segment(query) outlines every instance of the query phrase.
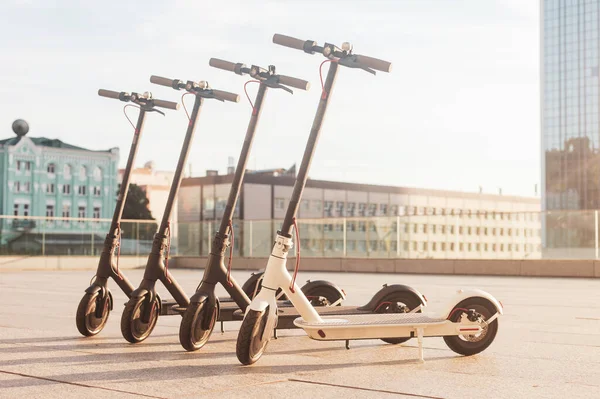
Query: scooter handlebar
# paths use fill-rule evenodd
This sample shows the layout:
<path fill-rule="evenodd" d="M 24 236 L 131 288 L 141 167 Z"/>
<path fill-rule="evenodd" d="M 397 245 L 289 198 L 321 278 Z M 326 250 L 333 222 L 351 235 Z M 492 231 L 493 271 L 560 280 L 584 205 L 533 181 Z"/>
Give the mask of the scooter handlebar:
<path fill-rule="evenodd" d="M 305 41 L 299 39 L 284 35 L 280 34 L 274 34 L 273 39 L 273 43 L 299 50 L 304 50 L 304 47 Z"/>
<path fill-rule="evenodd" d="M 367 67 L 384 72 L 390 72 L 391 70 L 392 64 L 389 62 L 371 57 L 356 54 L 356 62 L 357 62 Z"/>
<path fill-rule="evenodd" d="M 239 95 L 234 93 L 218 90 L 216 90 L 212 89 L 212 92 L 215 97 L 215 98 L 236 103 L 239 102 Z"/>
<path fill-rule="evenodd" d="M 163 100 L 153 99 L 152 104 L 157 107 L 165 108 L 174 110 L 178 110 L 180 105 L 176 102 L 167 101 Z"/>
<path fill-rule="evenodd" d="M 98 95 L 104 97 L 116 99 L 120 99 L 120 92 L 110 91 L 112 90 L 99 89 L 98 91 Z"/>
<path fill-rule="evenodd" d="M 307 81 L 300 79 L 288 76 L 283 75 L 279 75 L 279 83 L 288 86 L 303 90 L 308 90 L 310 87 L 310 83 Z"/>
<path fill-rule="evenodd" d="M 209 65 L 213 67 L 221 69 L 232 72 L 236 72 L 235 71 L 236 64 L 231 62 L 215 58 L 211 58 L 209 61 Z"/>
<path fill-rule="evenodd" d="M 154 75 L 153 74 L 150 78 L 150 82 L 156 84 L 164 86 L 173 88 L 174 86 L 173 87 L 174 83 L 178 80 L 170 79 Z"/>

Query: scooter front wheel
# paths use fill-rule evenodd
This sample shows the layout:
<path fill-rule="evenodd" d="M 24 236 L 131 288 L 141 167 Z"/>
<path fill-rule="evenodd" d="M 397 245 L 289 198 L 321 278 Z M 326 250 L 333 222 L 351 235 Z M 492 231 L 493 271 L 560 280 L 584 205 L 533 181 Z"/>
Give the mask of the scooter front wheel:
<path fill-rule="evenodd" d="M 239 361 L 245 365 L 251 365 L 260 359 L 270 339 L 272 331 L 265 331 L 269 315 L 269 306 L 264 311 L 257 311 L 250 309 L 245 316 L 239 332 L 236 347 L 236 354 Z"/>
<path fill-rule="evenodd" d="M 484 322 L 493 316 L 497 311 L 496 307 L 487 299 L 479 297 L 472 297 L 464 300 L 455 306 L 451 314 L 452 316 L 450 320 L 453 322 L 459 322 L 464 311 L 460 309 L 471 309 L 480 314 L 483 322 L 482 331 L 476 334 L 470 335 L 463 335 L 447 336 L 443 337 L 445 342 L 450 349 L 456 353 L 466 356 L 474 355 L 481 352 L 491 345 L 497 333 L 498 327 L 498 318 L 488 324 Z"/>
<path fill-rule="evenodd" d="M 214 328 L 219 312 L 218 303 L 211 308 L 205 301 L 192 303 L 187 307 L 180 325 L 179 336 L 180 342 L 184 349 L 188 351 L 195 351 L 203 347 L 208 340 Z"/>
<path fill-rule="evenodd" d="M 152 332 L 156 324 L 159 313 L 159 306 L 158 301 L 156 298 L 149 303 L 144 296 L 139 298 L 130 298 L 126 305 L 121 318 L 121 331 L 124 338 L 131 343 L 138 343 L 144 341 Z M 143 321 L 143 315 L 146 310 L 146 306 L 151 306 L 150 313 L 147 321 Z"/>
<path fill-rule="evenodd" d="M 108 319 L 110 311 L 109 299 L 108 294 L 104 300 L 100 297 L 100 291 L 92 293 L 86 293 L 82 298 L 78 306 L 76 316 L 76 325 L 79 332 L 86 337 L 93 336 L 102 331 Z"/>

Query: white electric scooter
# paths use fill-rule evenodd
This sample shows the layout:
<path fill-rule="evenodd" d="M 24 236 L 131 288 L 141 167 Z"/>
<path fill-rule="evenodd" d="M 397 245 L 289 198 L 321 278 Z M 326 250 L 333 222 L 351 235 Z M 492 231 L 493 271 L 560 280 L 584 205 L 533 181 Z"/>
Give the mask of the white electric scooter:
<path fill-rule="evenodd" d="M 498 327 L 498 318 L 503 312 L 501 303 L 488 293 L 481 290 L 460 290 L 445 312 L 438 315 L 426 315 L 419 310 L 407 313 L 359 314 L 320 316 L 294 281 L 299 266 L 297 263 L 293 278 L 286 269 L 286 260 L 292 245 L 292 229 L 297 230 L 295 217 L 306 182 L 308 172 L 339 65 L 362 69 L 373 74 L 376 70 L 387 72 L 391 71 L 391 63 L 370 57 L 353 54 L 351 44 L 344 43 L 341 49 L 331 44 L 318 45 L 313 41 L 304 41 L 275 33 L 273 43 L 305 51 L 309 54 L 322 53 L 327 59 L 330 64 L 320 101 L 281 230 L 277 234 L 274 246 L 265 270 L 262 289 L 247 308 L 237 341 L 236 354 L 240 362 L 246 365 L 255 363 L 262 355 L 276 327 L 278 315 L 276 295 L 278 289 L 282 290 L 301 316 L 294 321 L 295 325 L 305 330 L 310 338 L 317 340 L 344 340 L 418 337 L 420 361 L 423 361 L 422 337 L 442 336 L 451 350 L 462 355 L 473 355 L 486 349 L 494 340 Z"/>

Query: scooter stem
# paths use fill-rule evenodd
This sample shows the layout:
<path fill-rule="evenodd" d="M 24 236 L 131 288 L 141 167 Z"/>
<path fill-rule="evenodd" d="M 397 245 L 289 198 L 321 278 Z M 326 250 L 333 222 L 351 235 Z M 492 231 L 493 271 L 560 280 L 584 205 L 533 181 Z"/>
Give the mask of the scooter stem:
<path fill-rule="evenodd" d="M 321 126 L 326 112 L 332 90 L 334 85 L 339 63 L 335 61 L 331 61 L 322 94 L 312 126 L 311 131 L 303 157 L 296 179 L 292 194 L 281 229 L 281 234 L 291 237 L 293 221 L 297 213 L 299 204 L 308 176 L 308 172 L 320 133 Z"/>

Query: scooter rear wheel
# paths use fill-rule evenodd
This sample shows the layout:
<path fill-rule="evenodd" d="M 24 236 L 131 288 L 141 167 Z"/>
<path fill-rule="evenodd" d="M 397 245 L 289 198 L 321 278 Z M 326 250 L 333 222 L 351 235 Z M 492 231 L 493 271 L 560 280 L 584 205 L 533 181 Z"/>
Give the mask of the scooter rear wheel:
<path fill-rule="evenodd" d="M 398 291 L 386 296 L 382 301 L 377 304 L 376 313 L 403 313 L 414 309 L 421 305 L 421 300 L 415 295 L 411 293 L 403 291 Z M 381 340 L 390 344 L 400 344 L 410 340 L 410 337 L 393 338 L 382 338 Z"/>
<path fill-rule="evenodd" d="M 82 298 L 78 306 L 76 316 L 76 323 L 78 331 L 83 335 L 87 337 L 95 335 L 102 331 L 108 319 L 110 311 L 108 294 L 103 302 L 101 299 L 99 291 L 94 293 L 86 293 Z M 100 317 L 97 316 L 96 311 L 98 306 L 102 306 L 102 313 Z"/>
<path fill-rule="evenodd" d="M 498 318 L 491 323 L 484 326 L 482 332 L 474 335 L 468 335 L 446 336 L 442 338 L 450 349 L 456 353 L 466 356 L 474 355 L 481 352 L 490 346 L 496 336 L 498 328 Z M 487 299 L 479 297 L 472 297 L 464 300 L 455 306 L 451 314 L 452 316 L 451 321 L 458 322 L 464 312 L 459 310 L 453 311 L 458 308 L 465 309 L 472 309 L 479 313 L 486 320 L 493 316 L 497 311 L 496 307 Z"/>
<path fill-rule="evenodd" d="M 145 306 L 149 305 L 145 297 L 139 298 L 130 298 L 126 305 L 121 318 L 121 331 L 124 338 L 131 343 L 138 343 L 144 341 L 151 333 L 156 325 L 159 313 L 159 307 L 158 300 L 155 298 L 150 304 L 152 307 L 149 319 L 147 323 L 142 320 L 142 312 L 145 311 Z"/>
<path fill-rule="evenodd" d="M 202 302 L 190 303 L 185 312 L 180 325 L 179 336 L 180 342 L 184 349 L 188 351 L 195 351 L 203 347 L 208 340 L 214 328 L 219 312 L 218 302 L 211 310 L 205 300 Z"/>
<path fill-rule="evenodd" d="M 271 336 L 272 331 L 265 331 L 269 313 L 269 306 L 261 312 L 250 309 L 244 318 L 238 336 L 236 347 L 236 354 L 239 361 L 245 365 L 250 365 L 258 361 L 264 352 Z"/>

